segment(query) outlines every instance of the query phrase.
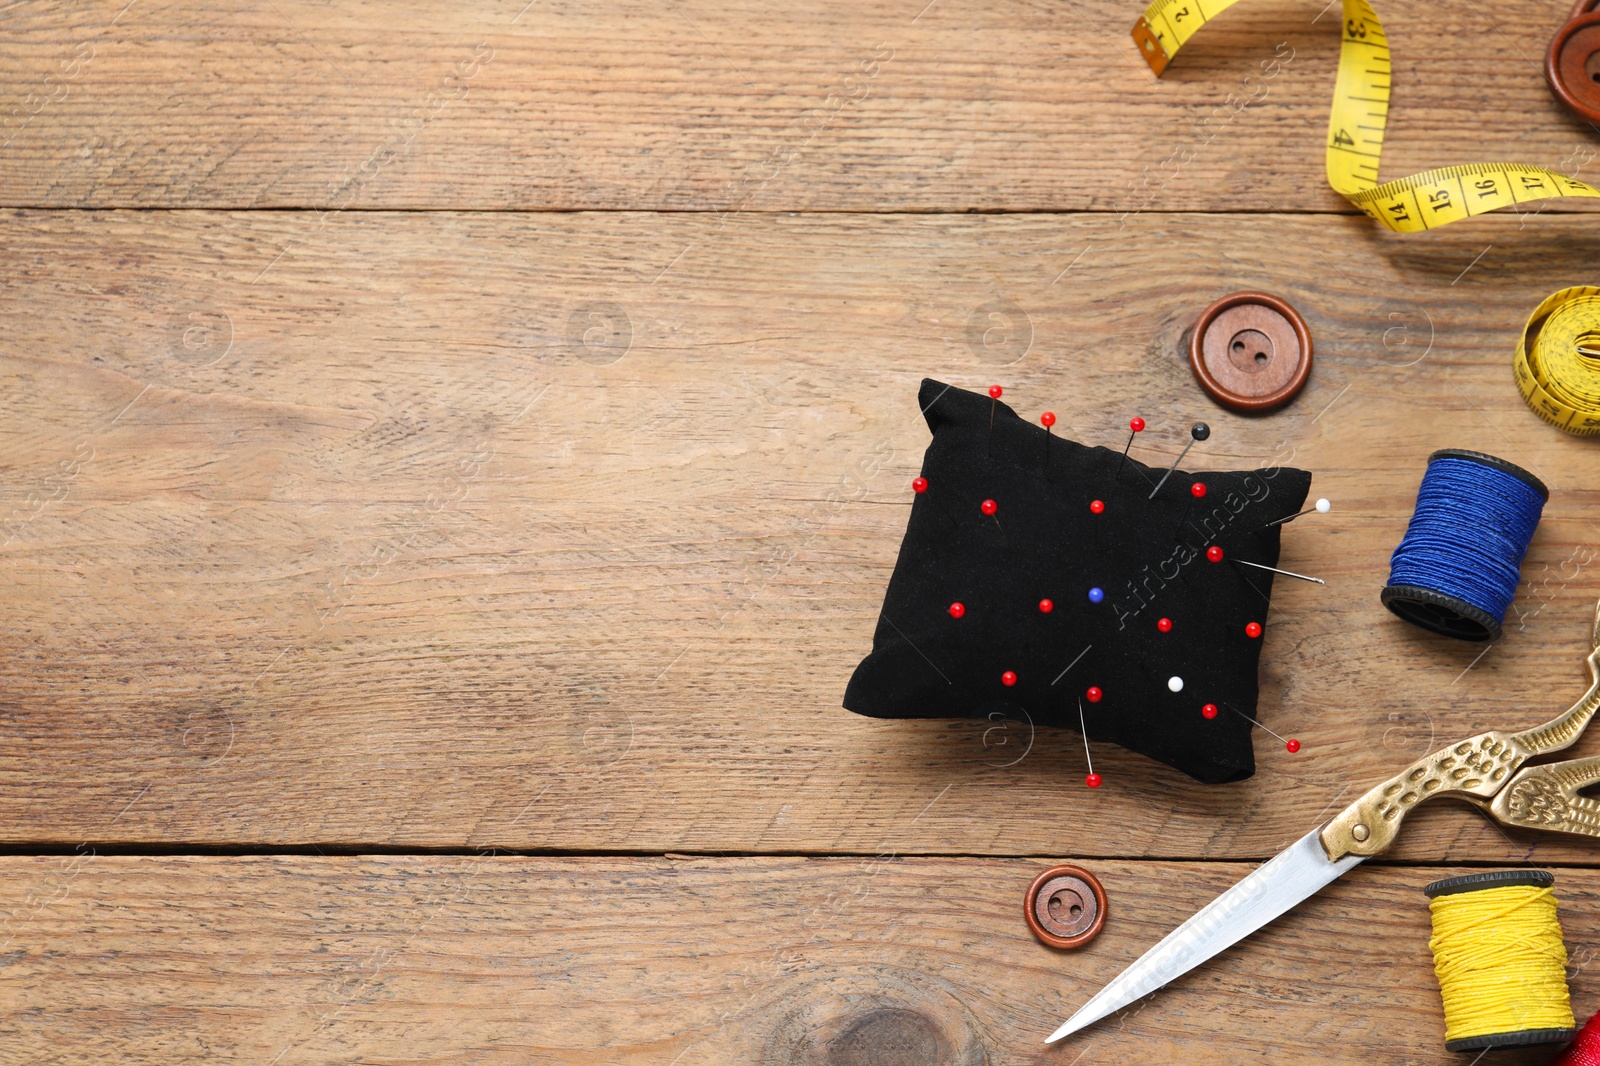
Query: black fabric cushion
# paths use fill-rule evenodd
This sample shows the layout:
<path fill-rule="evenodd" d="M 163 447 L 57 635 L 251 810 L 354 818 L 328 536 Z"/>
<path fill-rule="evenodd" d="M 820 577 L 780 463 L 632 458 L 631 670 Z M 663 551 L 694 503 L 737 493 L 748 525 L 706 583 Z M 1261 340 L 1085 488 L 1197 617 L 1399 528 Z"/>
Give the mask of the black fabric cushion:
<path fill-rule="evenodd" d="M 1247 636 L 1247 623 L 1265 623 L 1273 574 L 1237 564 L 1237 559 L 1276 566 L 1282 525 L 1262 526 L 1300 510 L 1310 486 L 1309 472 L 1283 467 L 1247 472 L 1174 472 L 1152 501 L 1149 496 L 1166 469 L 1147 467 L 1113 449 L 1083 446 L 1056 433 L 1048 442 L 1045 430 L 998 403 L 985 396 L 924 379 L 918 400 L 934 436 L 921 467 L 929 487 L 915 498 L 869 654 L 856 669 L 843 698 L 846 709 L 877 718 L 984 718 L 995 712 L 1039 725 L 1078 729 L 1080 699 L 1090 741 L 1115 742 L 1209 783 L 1239 780 L 1254 772 L 1250 722 L 1229 708 L 1255 716 L 1260 639 Z M 1206 558 L 1213 544 L 1225 553 L 1221 563 Z M 1082 697 L 1092 685 L 1102 691 L 1098 703 Z M 981 513 L 985 499 L 998 504 L 993 517 Z M 1191 495 L 1195 481 L 1207 486 L 1204 499 Z M 965 605 L 963 618 L 950 616 L 953 601 Z M 1201 711 L 1208 702 L 1221 710 L 1210 720 Z M 1103 602 L 1091 603 L 1090 588 L 1103 589 Z M 1189 457 L 1202 457 L 1208 444 L 1197 443 Z M 1170 691 L 1172 677 L 1182 678 L 1182 691 Z M 1093 500 L 1104 501 L 1104 513 L 1092 513 Z M 1053 600 L 1053 611 L 1041 612 L 1041 599 Z"/>

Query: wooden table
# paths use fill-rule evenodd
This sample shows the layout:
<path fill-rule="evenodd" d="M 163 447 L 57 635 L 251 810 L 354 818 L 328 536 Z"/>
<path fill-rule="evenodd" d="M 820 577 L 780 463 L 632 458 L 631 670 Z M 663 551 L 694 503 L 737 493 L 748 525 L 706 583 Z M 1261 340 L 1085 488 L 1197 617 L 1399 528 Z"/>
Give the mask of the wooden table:
<path fill-rule="evenodd" d="M 1538 422 L 1512 388 L 1509 355 L 1527 312 L 1554 288 L 1597 280 L 1594 217 L 1562 203 L 1401 238 L 1377 230 L 1325 187 L 1321 144 L 1338 38 L 1323 0 L 1257 0 L 1227 14 L 1156 83 L 1125 37 L 1137 8 L 1112 0 L 614 4 L 509 0 L 454 5 L 90 0 L 6 9 L 0 384 L 0 840 L 0 1058 L 3 1062 L 596 1064 L 1447 1063 L 1422 885 L 1450 873 L 1526 862 L 1556 868 L 1578 1015 L 1600 1009 L 1600 869 L 1587 842 L 1506 834 L 1458 807 L 1420 812 L 1397 847 L 1226 956 L 1067 1044 L 1043 1049 L 1043 1035 L 1175 923 L 1369 783 L 1449 738 L 1540 721 L 1577 696 L 1600 568 L 1594 446 Z M 1303 465 L 1336 508 L 1285 532 L 1284 564 L 1329 584 L 1280 583 L 1264 646 L 1262 718 L 1306 747 L 1293 757 L 1263 734 L 1252 780 L 1211 788 L 1118 749 L 1095 753 L 1106 787 L 1087 792 L 1078 736 L 989 723 L 868 721 L 840 709 L 844 681 L 867 649 L 928 436 L 914 399 L 924 374 L 976 389 L 998 380 L 1028 418 L 1050 407 L 1072 438 L 1119 446 L 1130 414 L 1151 420 L 1134 454 L 1165 462 L 1197 417 L 1214 425 L 1207 463 Z M 1594 177 L 1600 138 L 1555 105 L 1539 66 L 1566 3 L 1384 4 L 1397 61 L 1386 177 L 1468 160 L 1517 159 Z M 1477 447 L 1526 465 L 1554 488 L 1504 639 L 1487 648 L 1435 638 L 1386 614 L 1377 597 L 1430 450 Z M 1178 351 L 1182 333 L 1209 300 L 1241 287 L 1282 294 L 1310 320 L 1319 363 L 1301 398 L 1269 418 L 1230 416 L 1201 395 Z M 1022 890 L 1043 865 L 1072 858 L 1097 872 L 1112 900 L 1102 937 L 1071 955 L 1035 943 L 1021 917 Z"/>

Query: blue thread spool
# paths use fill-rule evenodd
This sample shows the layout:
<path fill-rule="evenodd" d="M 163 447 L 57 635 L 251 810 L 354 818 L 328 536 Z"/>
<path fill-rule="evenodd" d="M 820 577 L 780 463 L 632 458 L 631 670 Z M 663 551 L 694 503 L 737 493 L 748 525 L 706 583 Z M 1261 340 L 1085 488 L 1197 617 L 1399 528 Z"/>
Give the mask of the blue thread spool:
<path fill-rule="evenodd" d="M 1500 638 L 1502 624 L 1520 579 L 1520 567 L 1550 492 L 1538 477 L 1505 460 L 1475 451 L 1445 448 L 1430 455 L 1408 531 L 1392 555 L 1389 582 L 1380 595 L 1381 602 L 1397 616 L 1442 635 L 1475 642 Z"/>

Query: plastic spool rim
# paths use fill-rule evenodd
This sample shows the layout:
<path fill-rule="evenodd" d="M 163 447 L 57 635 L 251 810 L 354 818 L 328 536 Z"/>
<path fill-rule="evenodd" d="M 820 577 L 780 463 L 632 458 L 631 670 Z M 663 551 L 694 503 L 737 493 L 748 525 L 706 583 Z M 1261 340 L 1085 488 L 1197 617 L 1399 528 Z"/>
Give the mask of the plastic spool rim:
<path fill-rule="evenodd" d="M 1397 616 L 1430 631 L 1457 639 L 1480 642 L 1499 639 L 1503 632 L 1501 622 L 1482 609 L 1460 598 L 1431 589 L 1410 585 L 1388 585 L 1380 592 L 1380 602 Z M 1437 450 L 1428 457 L 1429 465 L 1443 457 L 1478 463 L 1516 478 L 1537 492 L 1546 503 L 1549 498 L 1549 489 L 1538 477 L 1509 461 L 1477 451 L 1450 448 Z"/>
<path fill-rule="evenodd" d="M 1435 881 L 1425 887 L 1424 893 L 1431 898 L 1517 885 L 1545 888 L 1552 887 L 1555 879 L 1553 874 L 1544 870 L 1507 870 L 1465 875 Z M 1491 1048 L 1505 1048 L 1567 1042 L 1576 1036 L 1577 1028 L 1556 1028 L 1479 1035 L 1446 1042 L 1446 1050 L 1450 1052 L 1476 1051 Z"/>

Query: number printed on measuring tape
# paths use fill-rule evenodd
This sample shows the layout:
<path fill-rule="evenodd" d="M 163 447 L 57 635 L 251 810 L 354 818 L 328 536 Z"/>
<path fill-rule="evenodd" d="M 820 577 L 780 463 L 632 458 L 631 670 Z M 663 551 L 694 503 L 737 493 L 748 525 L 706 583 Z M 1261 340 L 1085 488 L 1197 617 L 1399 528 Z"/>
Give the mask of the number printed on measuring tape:
<path fill-rule="evenodd" d="M 1378 172 L 1390 98 L 1391 66 L 1389 45 L 1378 17 L 1367 0 L 1343 0 L 1342 44 L 1326 144 L 1326 172 L 1331 188 L 1392 231 L 1403 233 L 1421 232 L 1500 208 L 1556 197 L 1600 197 L 1600 191 L 1565 175 L 1541 167 L 1509 163 L 1467 164 L 1431 170 L 1380 184 Z M 1161 75 L 1182 46 L 1205 24 L 1239 0 L 1156 0 L 1133 27 L 1132 37 L 1154 74 Z"/>

